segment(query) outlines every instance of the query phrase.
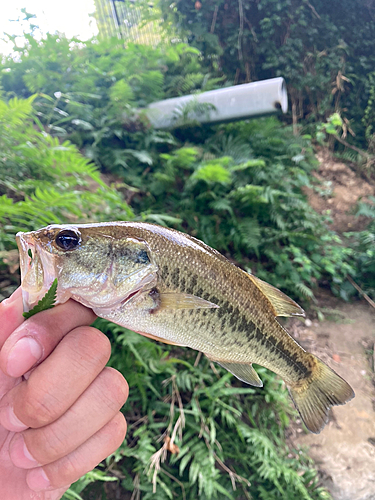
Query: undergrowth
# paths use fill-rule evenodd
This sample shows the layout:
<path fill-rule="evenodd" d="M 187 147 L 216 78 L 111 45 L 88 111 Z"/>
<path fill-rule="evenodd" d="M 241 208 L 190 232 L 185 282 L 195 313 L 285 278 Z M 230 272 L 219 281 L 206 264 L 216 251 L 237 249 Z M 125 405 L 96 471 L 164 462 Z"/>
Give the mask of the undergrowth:
<path fill-rule="evenodd" d="M 353 276 L 356 282 L 360 284 L 362 290 L 371 297 L 375 297 L 375 196 L 369 196 L 368 202 L 361 201 L 358 205 L 356 215 L 368 218 L 370 222 L 364 230 L 357 232 L 350 232 L 345 234 L 347 240 L 347 244 L 353 248 L 354 269 Z M 351 298 L 355 292 L 354 287 L 345 282 L 341 287 L 342 294 L 346 293 L 346 299 Z"/>
<path fill-rule="evenodd" d="M 339 236 L 327 228 L 325 218 L 319 215 L 311 208 L 303 191 L 305 187 L 316 188 L 316 182 L 311 173 L 316 166 L 316 162 L 309 138 L 294 137 L 289 127 L 282 127 L 276 119 L 269 118 L 234 124 L 217 126 L 205 131 L 206 139 L 200 142 L 187 131 L 179 132 L 185 137 L 184 147 L 160 155 L 143 176 L 136 170 L 124 174 L 127 181 L 138 188 L 144 195 L 133 199 L 134 208 L 147 214 L 163 212 L 175 218 L 175 226 L 199 238 L 242 265 L 248 270 L 279 287 L 301 301 L 312 299 L 315 287 L 320 280 L 326 279 L 338 286 L 344 283 L 347 275 L 353 272 L 351 257 L 353 250 L 344 246 Z"/>

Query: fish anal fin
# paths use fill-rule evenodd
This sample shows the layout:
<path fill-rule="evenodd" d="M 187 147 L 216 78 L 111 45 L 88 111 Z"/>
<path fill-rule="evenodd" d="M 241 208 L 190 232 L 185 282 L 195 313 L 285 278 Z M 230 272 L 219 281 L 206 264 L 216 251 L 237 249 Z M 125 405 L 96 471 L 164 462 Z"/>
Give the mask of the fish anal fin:
<path fill-rule="evenodd" d="M 256 372 L 251 363 L 241 363 L 229 362 L 220 360 L 216 360 L 210 357 L 211 360 L 216 362 L 235 376 L 241 381 L 256 387 L 263 387 L 263 383 Z"/>
<path fill-rule="evenodd" d="M 274 310 L 275 316 L 305 316 L 305 312 L 298 304 L 285 294 L 275 287 L 261 280 L 255 276 L 248 274 L 248 276 L 257 287 L 259 289 L 260 289 L 270 302 Z"/>
<path fill-rule="evenodd" d="M 158 299 L 159 301 L 159 305 L 157 308 L 158 311 L 164 309 L 188 309 L 211 308 L 219 308 L 219 306 L 213 303 L 196 296 L 188 294 L 182 293 L 176 293 L 172 292 L 170 293 L 159 293 Z"/>

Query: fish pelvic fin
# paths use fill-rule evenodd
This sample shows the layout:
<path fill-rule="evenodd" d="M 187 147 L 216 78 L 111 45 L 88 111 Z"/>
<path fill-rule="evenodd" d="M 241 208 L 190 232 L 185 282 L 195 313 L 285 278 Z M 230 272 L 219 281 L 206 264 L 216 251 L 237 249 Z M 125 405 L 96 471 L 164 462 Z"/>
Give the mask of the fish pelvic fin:
<path fill-rule="evenodd" d="M 247 364 L 222 361 L 217 361 L 213 359 L 211 360 L 216 362 L 227 370 L 235 376 L 241 381 L 256 387 L 263 387 L 263 383 L 256 372 L 251 363 Z"/>
<path fill-rule="evenodd" d="M 255 276 L 250 274 L 246 273 L 247 275 L 255 285 L 266 297 L 269 301 L 273 310 L 275 316 L 305 316 L 305 312 L 298 304 L 285 294 L 275 287 L 261 280 Z"/>
<path fill-rule="evenodd" d="M 355 395 L 353 390 L 349 384 L 318 358 L 314 356 L 312 360 L 315 366 L 310 377 L 289 388 L 289 392 L 302 419 L 307 428 L 313 433 L 319 433 L 328 421 L 328 413 L 331 406 L 338 405 L 342 405 L 351 400 Z"/>

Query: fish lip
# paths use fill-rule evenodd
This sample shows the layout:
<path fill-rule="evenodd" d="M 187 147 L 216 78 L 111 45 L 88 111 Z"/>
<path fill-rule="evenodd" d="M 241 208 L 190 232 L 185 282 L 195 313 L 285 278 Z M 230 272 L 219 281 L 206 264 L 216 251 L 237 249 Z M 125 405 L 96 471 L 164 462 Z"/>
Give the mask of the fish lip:
<path fill-rule="evenodd" d="M 56 277 L 56 271 L 50 260 L 36 240 L 33 232 L 18 232 L 16 235 L 16 240 L 19 252 L 20 258 L 21 286 L 22 291 L 23 307 L 24 312 L 26 312 L 33 308 L 48 290 Z M 43 283 L 40 289 L 36 291 L 28 290 L 24 283 L 25 279 L 30 267 L 31 260 L 28 253 L 30 249 L 34 258 L 38 257 L 40 259 L 43 272 Z M 57 300 L 56 304 L 62 302 Z"/>
<path fill-rule="evenodd" d="M 30 233 L 18 232 L 16 235 L 16 240 L 19 252 L 20 264 L 21 281 L 21 285 L 23 305 L 23 309 L 26 313 L 30 310 L 31 306 L 30 295 L 23 286 L 24 280 L 29 268 L 30 263 L 30 259 L 28 253 L 28 249 L 34 249 L 35 247 L 34 243 L 31 241 L 31 237 Z"/>

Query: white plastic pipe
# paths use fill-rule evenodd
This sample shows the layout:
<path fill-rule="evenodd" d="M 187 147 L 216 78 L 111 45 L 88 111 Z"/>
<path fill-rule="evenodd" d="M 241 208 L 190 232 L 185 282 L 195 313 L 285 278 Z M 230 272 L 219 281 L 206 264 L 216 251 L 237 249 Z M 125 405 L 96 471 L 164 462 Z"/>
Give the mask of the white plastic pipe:
<path fill-rule="evenodd" d="M 284 79 L 280 77 L 272 79 L 229 87 L 221 89 L 160 101 L 150 104 L 146 110 L 146 114 L 154 127 L 160 129 L 166 129 L 181 125 L 179 118 L 188 104 L 192 103 L 189 107 L 192 111 L 187 113 L 189 120 L 205 123 L 213 123 L 239 120 L 281 111 L 286 114 L 288 107 L 288 103 L 286 87 Z M 196 109 L 202 103 L 207 103 L 206 110 L 200 113 L 195 111 L 194 100 L 197 104 Z"/>

